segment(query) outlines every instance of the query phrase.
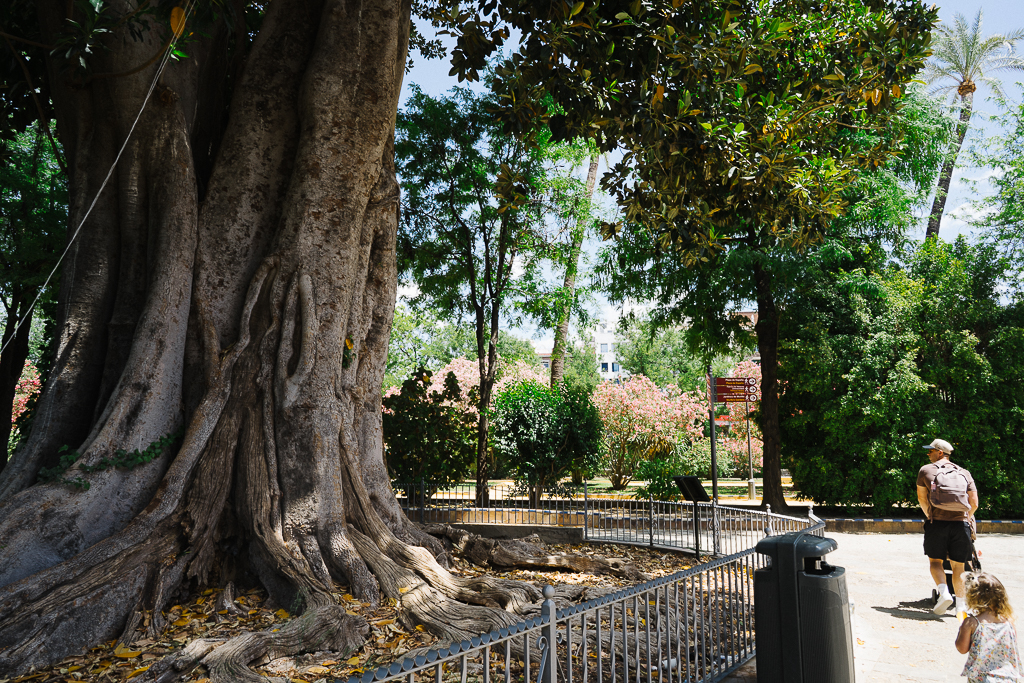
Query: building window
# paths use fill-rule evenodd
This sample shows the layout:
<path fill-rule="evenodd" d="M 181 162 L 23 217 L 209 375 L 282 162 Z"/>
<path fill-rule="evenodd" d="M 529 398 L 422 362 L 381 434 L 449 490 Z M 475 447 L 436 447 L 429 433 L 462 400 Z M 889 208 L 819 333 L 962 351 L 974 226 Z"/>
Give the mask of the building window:
<path fill-rule="evenodd" d="M 616 351 L 615 350 L 615 345 L 616 344 L 613 343 L 609 344 L 609 350 L 612 352 Z"/>
<path fill-rule="evenodd" d="M 619 372 L 619 367 L 618 363 L 612 363 L 612 372 Z"/>
<path fill-rule="evenodd" d="M 602 363 L 601 364 L 601 372 L 607 373 L 608 371 L 609 364 L 605 362 L 604 362 Z"/>
<path fill-rule="evenodd" d="M 549 363 L 548 361 L 544 361 L 543 363 L 543 367 L 546 369 L 549 369 Z"/>
<path fill-rule="evenodd" d="M 600 352 L 603 353 L 607 353 L 608 351 L 608 346 L 610 346 L 606 343 L 602 343 L 601 345 L 600 343 Z"/>

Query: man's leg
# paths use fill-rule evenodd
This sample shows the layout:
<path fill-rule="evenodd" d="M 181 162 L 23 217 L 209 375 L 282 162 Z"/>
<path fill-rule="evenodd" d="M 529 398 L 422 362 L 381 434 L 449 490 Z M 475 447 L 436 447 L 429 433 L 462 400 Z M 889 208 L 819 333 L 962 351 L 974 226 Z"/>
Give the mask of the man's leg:
<path fill-rule="evenodd" d="M 936 586 L 937 599 L 936 603 L 933 607 L 933 613 L 939 615 L 943 615 L 953 603 L 954 599 L 950 594 L 946 582 L 946 576 L 943 567 L 943 560 L 933 558 L 929 558 L 929 569 Z"/>
<path fill-rule="evenodd" d="M 933 558 L 929 558 L 929 567 L 931 575 L 936 585 L 946 585 L 946 576 L 943 567 L 943 560 Z M 960 564 L 961 572 L 964 564 Z"/>
<path fill-rule="evenodd" d="M 964 568 L 964 563 L 960 562 L 951 561 L 950 562 L 952 570 L 952 578 L 955 595 L 959 598 L 963 599 L 965 595 L 964 590 L 963 574 Z"/>

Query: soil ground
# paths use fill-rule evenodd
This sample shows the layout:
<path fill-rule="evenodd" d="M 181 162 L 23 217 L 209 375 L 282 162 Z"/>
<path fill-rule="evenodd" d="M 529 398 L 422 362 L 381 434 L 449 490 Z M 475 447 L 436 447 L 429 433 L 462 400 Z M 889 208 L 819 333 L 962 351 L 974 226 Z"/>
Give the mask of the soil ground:
<path fill-rule="evenodd" d="M 218 613 L 216 606 L 219 590 L 207 589 L 184 596 L 165 614 L 171 627 L 158 639 L 145 638 L 142 631 L 125 646 L 118 646 L 116 641 L 101 643 L 82 655 L 69 657 L 55 666 L 9 679 L 0 679 L 0 683 L 36 683 L 121 682 L 140 675 L 162 658 L 180 650 L 197 638 L 227 638 L 251 631 L 279 629 L 293 617 L 288 612 L 267 601 L 264 590 L 241 588 L 236 603 L 248 613 L 241 617 Z M 404 652 L 432 644 L 435 638 L 422 631 L 406 631 L 397 620 L 393 601 L 386 601 L 376 611 L 349 595 L 345 586 L 335 585 L 335 596 L 350 614 L 357 614 L 367 619 L 372 629 L 369 640 L 358 651 L 349 653 L 314 653 L 277 659 L 255 667 L 257 673 L 297 683 L 323 683 L 337 679 L 344 681 L 352 676 L 402 658 Z M 691 567 L 694 559 L 683 554 L 638 547 L 605 545 L 547 545 L 553 553 L 567 552 L 628 559 L 642 572 L 657 578 Z M 549 584 L 584 584 L 593 588 L 624 587 L 632 583 L 614 577 L 553 571 L 515 571 L 499 573 L 482 569 L 457 559 L 452 572 L 465 576 L 484 574 L 533 583 L 539 587 Z M 184 680 L 197 682 L 208 681 L 205 671 L 200 666 Z"/>

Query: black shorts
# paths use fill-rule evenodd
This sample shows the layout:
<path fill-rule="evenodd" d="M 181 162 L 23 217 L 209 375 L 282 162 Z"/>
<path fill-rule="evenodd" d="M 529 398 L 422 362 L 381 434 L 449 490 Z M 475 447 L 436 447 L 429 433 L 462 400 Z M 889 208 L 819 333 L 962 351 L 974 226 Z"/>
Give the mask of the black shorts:
<path fill-rule="evenodd" d="M 971 540 L 969 523 L 962 521 L 925 521 L 924 526 L 924 554 L 932 559 L 944 560 L 948 558 L 952 561 L 963 563 L 969 561 L 973 554 L 973 545 Z"/>

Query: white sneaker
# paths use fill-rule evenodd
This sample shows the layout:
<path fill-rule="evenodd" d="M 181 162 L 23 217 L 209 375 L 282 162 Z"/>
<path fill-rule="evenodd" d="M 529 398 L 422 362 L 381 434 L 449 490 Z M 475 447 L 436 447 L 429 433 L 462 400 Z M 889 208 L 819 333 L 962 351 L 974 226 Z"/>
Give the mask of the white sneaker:
<path fill-rule="evenodd" d="M 933 608 L 933 613 L 937 615 L 943 615 L 954 602 L 953 598 L 947 590 L 938 592 L 938 598 L 936 604 Z"/>

